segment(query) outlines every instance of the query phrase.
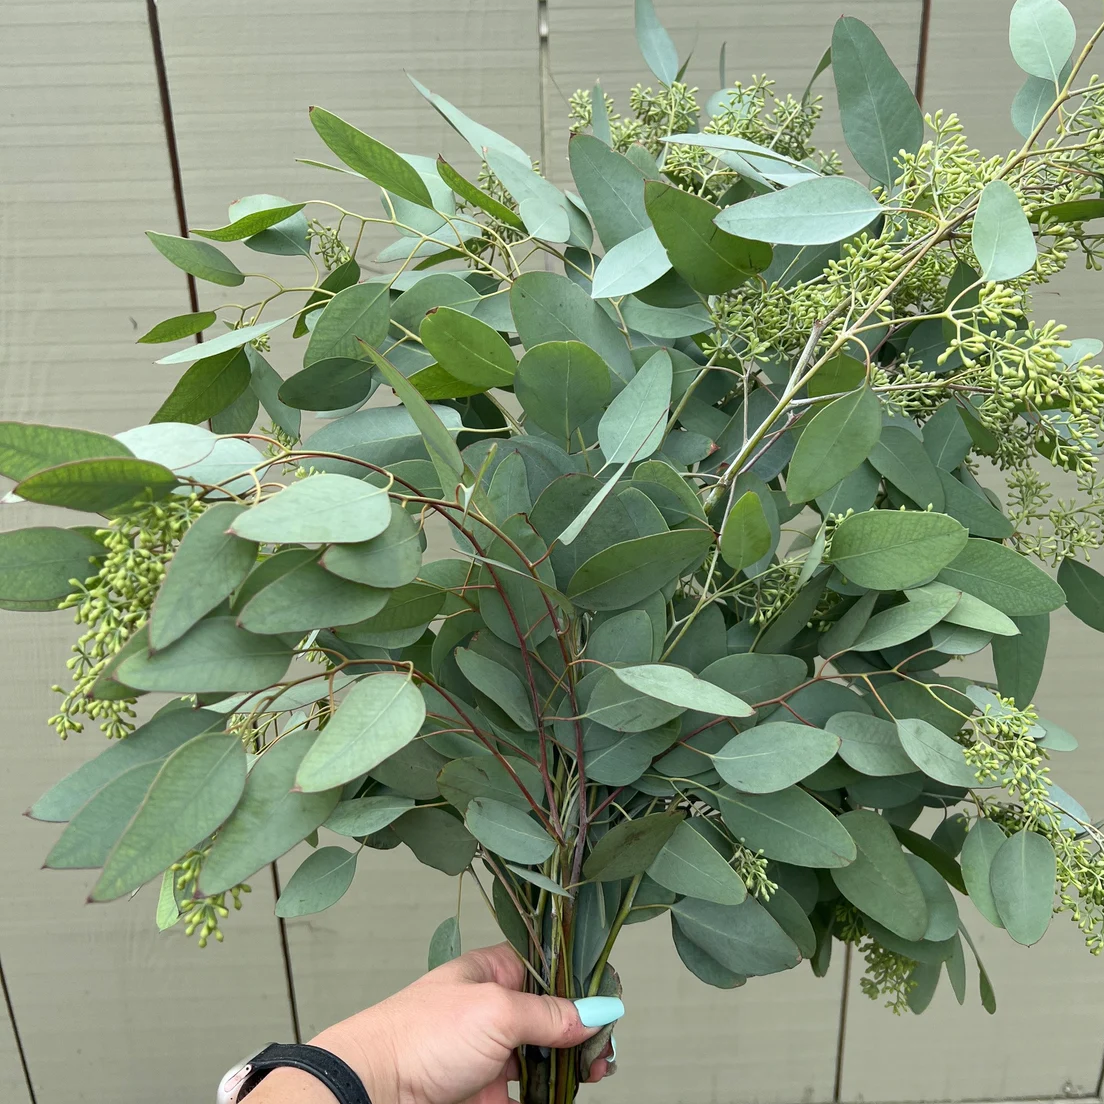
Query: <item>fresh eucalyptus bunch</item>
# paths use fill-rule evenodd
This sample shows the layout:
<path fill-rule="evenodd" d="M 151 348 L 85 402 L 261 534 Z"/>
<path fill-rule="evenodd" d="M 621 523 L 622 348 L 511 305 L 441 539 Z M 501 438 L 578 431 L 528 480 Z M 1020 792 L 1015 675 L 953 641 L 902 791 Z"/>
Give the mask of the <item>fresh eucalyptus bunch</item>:
<path fill-rule="evenodd" d="M 184 343 L 157 363 L 188 366 L 151 424 L 116 435 L 7 422 L 0 430 L 0 468 L 22 500 L 101 513 L 100 527 L 26 528 L 0 537 L 0 605 L 17 610 L 74 609 L 82 630 L 55 725 L 62 737 L 92 718 L 116 742 L 37 801 L 32 817 L 68 823 L 46 861 L 51 868 L 102 868 L 91 899 L 123 899 L 158 877 L 157 923 L 212 937 L 255 873 L 305 840 L 314 848 L 285 885 L 276 913 L 290 918 L 334 906 L 374 850 L 406 845 L 422 863 L 475 884 L 539 990 L 569 996 L 619 991 L 610 955 L 625 923 L 669 922 L 676 954 L 700 980 L 724 988 L 807 962 L 823 976 L 837 941 L 859 948 L 867 992 L 897 1010 L 926 1008 L 944 971 L 960 1003 L 968 985 L 962 900 L 1022 945 L 1041 939 L 1055 911 L 1071 913 L 1095 954 L 1104 943 L 1104 862 L 1093 818 L 1050 777 L 1049 757 L 1077 742 L 1034 710 L 1051 614 L 1062 607 L 1104 630 L 1104 578 L 1084 561 L 1101 543 L 1101 344 L 1031 314 L 1032 293 L 1078 255 L 1098 270 L 1104 84 L 1084 71 L 1090 47 L 1059 0 L 1017 0 L 1009 43 L 1028 79 L 1011 108 L 1023 147 L 991 159 L 970 148 L 954 115 L 927 117 L 868 26 L 843 17 L 813 81 L 830 67 L 855 176 L 812 142 L 821 99 L 778 95 L 769 80 L 728 84 L 702 104 L 648 0 L 636 0 L 637 36 L 656 83 L 635 89 L 623 116 L 599 88 L 572 98 L 571 192 L 556 187 L 518 146 L 416 85 L 477 154 L 475 170 L 395 151 L 319 107 L 309 115 L 317 134 L 381 214 L 260 195 L 235 202 L 227 226 L 150 240 L 177 267 L 214 285 L 249 287 L 238 302 L 160 322 L 141 341 Z M 572 1101 L 590 1052 L 521 1055 L 525 1104 Z M 283 379 L 264 358 L 275 340 L 303 350 L 303 368 Z M 431 965 L 459 953 L 459 918 L 447 917 L 432 940 Z M 294 282 L 239 268 L 220 243 L 241 243 L 248 270 L 273 253 Z M 1068 472 L 1077 496 L 1056 500 L 1039 468 Z M 960 657 L 989 654 L 994 679 L 970 679 Z M 364 257 L 366 227 L 396 233 L 377 257 Z M 136 700 L 165 692 L 169 701 L 136 728 Z M 994 1010 L 993 989 L 979 962 L 981 1003 Z M 324 420 L 301 440 L 302 410 Z"/>

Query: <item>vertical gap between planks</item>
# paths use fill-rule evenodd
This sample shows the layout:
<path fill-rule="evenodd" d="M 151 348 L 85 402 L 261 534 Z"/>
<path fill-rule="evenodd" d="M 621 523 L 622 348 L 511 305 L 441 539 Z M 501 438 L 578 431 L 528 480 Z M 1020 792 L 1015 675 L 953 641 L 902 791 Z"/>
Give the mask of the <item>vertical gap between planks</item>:
<path fill-rule="evenodd" d="M 536 25 L 538 60 L 537 77 L 538 89 L 539 133 L 539 143 L 538 154 L 540 161 L 540 173 L 547 178 L 550 171 L 550 128 L 548 106 L 548 90 L 552 79 L 550 59 L 550 36 L 548 0 L 537 0 L 536 9 Z M 550 253 L 542 252 L 545 271 L 552 271 L 552 257 Z"/>
<path fill-rule="evenodd" d="M 849 943 L 844 946 L 844 961 L 835 1062 L 835 1070 L 832 1097 L 833 1104 L 839 1104 L 842 1100 L 842 1084 L 846 1042 L 846 1035 L 849 1001 L 853 946 Z"/>
<path fill-rule="evenodd" d="M 302 1043 L 302 1034 L 286 922 L 283 917 L 276 917 L 278 927 L 290 1016 L 292 1025 L 294 1042 L 298 1044 Z M 278 901 L 281 893 L 281 886 L 277 866 L 274 861 L 270 866 L 274 895 L 274 901 Z"/>
<path fill-rule="evenodd" d="M 38 1104 L 22 1040 L 2 963 L 0 961 L 0 992 L 5 1006 L 25 1083 L 30 1104 Z"/>
<path fill-rule="evenodd" d="M 1097 1081 L 1095 1089 L 1095 1095 L 1098 1100 L 1104 1095 L 1104 1057 L 1102 1057 L 1101 1069 Z"/>
<path fill-rule="evenodd" d="M 188 225 L 177 141 L 160 25 L 157 0 L 146 0 L 146 8 L 168 157 L 180 237 L 188 237 Z M 193 314 L 199 310 L 198 291 L 194 275 L 186 274 L 190 307 Z M 203 340 L 203 333 L 197 333 L 193 339 L 197 344 Z"/>
<path fill-rule="evenodd" d="M 915 96 L 919 104 L 923 107 L 928 56 L 932 10 L 934 0 L 921 0 L 921 7 L 916 69 L 914 89 Z"/>

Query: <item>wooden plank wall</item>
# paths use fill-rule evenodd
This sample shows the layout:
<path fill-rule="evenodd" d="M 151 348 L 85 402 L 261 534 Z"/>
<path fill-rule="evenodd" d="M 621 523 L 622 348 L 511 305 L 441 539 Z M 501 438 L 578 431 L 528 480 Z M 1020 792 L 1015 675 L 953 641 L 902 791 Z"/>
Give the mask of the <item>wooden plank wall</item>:
<path fill-rule="evenodd" d="M 11 1019 L 0 1002 L 0 1099 L 9 1104 L 148 1100 L 151 1068 L 165 1104 L 207 1098 L 221 1069 L 260 1041 L 313 1032 L 396 989 L 423 970 L 429 933 L 455 906 L 455 884 L 397 852 L 367 853 L 350 894 L 334 911 L 288 923 L 284 956 L 267 875 L 227 927 L 227 944 L 200 952 L 177 931 L 157 937 L 148 900 L 100 909 L 81 908 L 89 879 L 37 870 L 56 831 L 18 816 L 54 779 L 100 749 L 95 730 L 60 745 L 45 725 L 73 630 L 67 619 L 6 614 L 0 622 L 0 664 L 8 676 L 0 801 L 0 960 L 31 1079 L 26 1083 Z M 321 103 L 403 150 L 466 159 L 466 148 L 404 81 L 404 69 L 546 161 L 554 179 L 565 177 L 566 99 L 598 77 L 620 101 L 646 73 L 632 41 L 632 0 L 417 0 L 407 13 L 375 1 L 331 0 L 305 8 L 288 0 L 175 0 L 160 7 L 161 34 L 179 156 L 181 198 L 192 225 L 217 225 L 233 198 L 258 191 L 364 202 L 354 183 L 294 163 L 322 153 L 304 109 Z M 7 0 L 0 8 L 0 405 L 2 416 L 76 424 L 111 432 L 147 420 L 171 382 L 132 341 L 154 320 L 187 309 L 188 289 L 142 240 L 145 228 L 177 233 L 177 210 L 145 0 Z M 1015 950 L 974 924 L 1001 1001 L 996 1018 L 942 997 L 921 1021 L 895 1019 L 835 976 L 818 983 L 804 969 L 727 994 L 702 987 L 680 967 L 662 921 L 629 929 L 617 953 L 630 1012 L 618 1032 L 620 1075 L 588 1097 L 609 1104 L 741 1104 L 745 1102 L 963 1100 L 1097 1096 L 1101 1062 L 1102 973 L 1065 922 L 1035 951 Z M 656 0 L 683 56 L 694 48 L 690 77 L 706 94 L 716 86 L 716 51 L 726 40 L 729 79 L 765 72 L 798 95 L 829 38 L 839 8 L 871 22 L 911 80 L 921 50 L 924 0 L 774 0 Z M 1009 0 L 930 0 L 925 106 L 954 105 L 980 148 L 995 153 L 1014 144 L 1006 109 L 1019 80 L 1002 38 Z M 1040 695 L 1043 712 L 1087 737 L 1069 767 L 1082 793 L 1104 793 L 1104 752 L 1094 745 L 1100 640 L 1068 618 L 1055 625 L 1051 667 Z M 1041 296 L 1038 308 L 1081 327 L 1073 336 L 1101 333 L 1084 286 L 1073 278 Z M 464 941 L 472 947 L 495 937 L 479 900 L 464 897 Z M 828 81 L 821 145 L 842 145 Z M 1069 0 L 1084 30 L 1098 13 L 1098 0 Z M 0 518 L 6 528 L 29 523 L 22 509 L 6 507 Z M 284 880 L 300 857 L 279 863 Z"/>

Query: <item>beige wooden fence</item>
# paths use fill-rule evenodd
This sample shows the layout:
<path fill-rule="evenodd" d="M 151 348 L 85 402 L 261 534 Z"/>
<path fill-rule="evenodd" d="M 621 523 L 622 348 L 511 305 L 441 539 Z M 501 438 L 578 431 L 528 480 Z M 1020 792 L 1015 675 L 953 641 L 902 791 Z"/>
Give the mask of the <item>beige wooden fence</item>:
<path fill-rule="evenodd" d="M 404 68 L 534 153 L 545 149 L 550 175 L 563 177 L 566 97 L 600 75 L 607 90 L 621 96 L 644 73 L 632 40 L 632 0 L 416 0 L 404 6 L 375 0 L 162 0 L 157 38 L 146 0 L 4 0 L 0 5 L 0 417 L 76 424 L 113 433 L 147 419 L 170 382 L 134 338 L 159 318 L 190 309 L 187 284 L 145 243 L 144 229 L 177 232 L 179 202 L 193 225 L 217 225 L 232 198 L 261 191 L 300 197 L 333 183 L 292 159 L 319 154 L 304 108 L 319 102 L 406 151 L 458 153 L 458 141 L 404 81 Z M 54 780 L 102 748 L 94 730 L 61 745 L 45 725 L 72 633 L 66 616 L 6 615 L 0 621 L 4 716 L 0 740 L 0 1100 L 5 1104 L 190 1102 L 210 1099 L 219 1073 L 261 1041 L 309 1034 L 411 980 L 422 969 L 429 933 L 452 908 L 453 884 L 395 852 L 374 853 L 338 908 L 279 927 L 272 914 L 273 878 L 259 876 L 246 908 L 227 923 L 227 944 L 201 952 L 179 932 L 155 933 L 151 902 L 83 907 L 89 878 L 38 870 L 55 831 L 19 815 Z M 630 1011 L 618 1031 L 621 1072 L 588 1098 L 611 1104 L 1099 1098 L 1104 1028 L 1104 974 L 1068 923 L 1060 920 L 1044 944 L 1027 952 L 975 926 L 1001 1001 L 997 1016 L 987 1017 L 972 998 L 960 1009 L 944 990 L 923 1019 L 897 1019 L 865 998 L 841 970 L 819 983 L 804 969 L 725 994 L 704 988 L 676 963 L 663 923 L 632 927 L 617 951 Z M 801 90 L 842 9 L 871 22 L 910 79 L 923 58 L 925 107 L 956 106 L 974 142 L 990 153 L 1012 148 L 1008 106 L 1020 80 L 1003 43 L 1008 0 L 658 0 L 682 53 L 695 48 L 691 79 L 711 90 L 719 44 L 726 40 L 730 73 L 769 72 L 784 89 Z M 1066 618 L 1055 627 L 1050 670 L 1039 698 L 1045 713 L 1083 735 L 1083 747 L 1063 768 L 1104 808 L 1104 751 L 1097 736 L 1102 642 Z M 1039 310 L 1101 335 L 1100 315 L 1076 274 L 1040 298 Z M 468 945 L 494 938 L 474 901 L 464 915 Z M 167 90 L 180 162 L 175 183 L 164 122 Z M 1100 0 L 1072 0 L 1082 29 L 1100 17 Z M 0 526 L 28 524 L 21 507 L 3 507 Z M 822 143 L 838 143 L 838 125 L 828 110 Z M 158 50 L 164 57 L 167 89 L 158 86 Z M 284 878 L 298 857 L 279 863 Z"/>

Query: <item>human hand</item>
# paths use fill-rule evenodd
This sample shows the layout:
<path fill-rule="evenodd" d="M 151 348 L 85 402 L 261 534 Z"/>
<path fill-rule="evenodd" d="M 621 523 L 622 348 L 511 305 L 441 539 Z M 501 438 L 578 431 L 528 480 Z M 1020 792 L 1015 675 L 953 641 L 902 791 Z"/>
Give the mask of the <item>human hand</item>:
<path fill-rule="evenodd" d="M 395 995 L 322 1032 L 311 1042 L 338 1055 L 359 1074 L 374 1104 L 509 1104 L 508 1081 L 518 1079 L 516 1048 L 524 1044 L 561 1048 L 579 1045 L 624 1013 L 618 998 L 585 998 L 582 1002 L 524 993 L 525 970 L 514 951 L 506 944 L 470 952 L 434 970 Z M 278 1070 L 263 1081 L 254 1094 L 257 1104 L 275 1104 L 289 1098 L 308 1103 L 305 1096 L 261 1094 L 279 1088 L 278 1076 L 294 1093 L 306 1087 L 298 1070 Z M 597 1082 L 607 1075 L 612 1059 L 612 1053 L 594 1061 L 587 1082 Z"/>

